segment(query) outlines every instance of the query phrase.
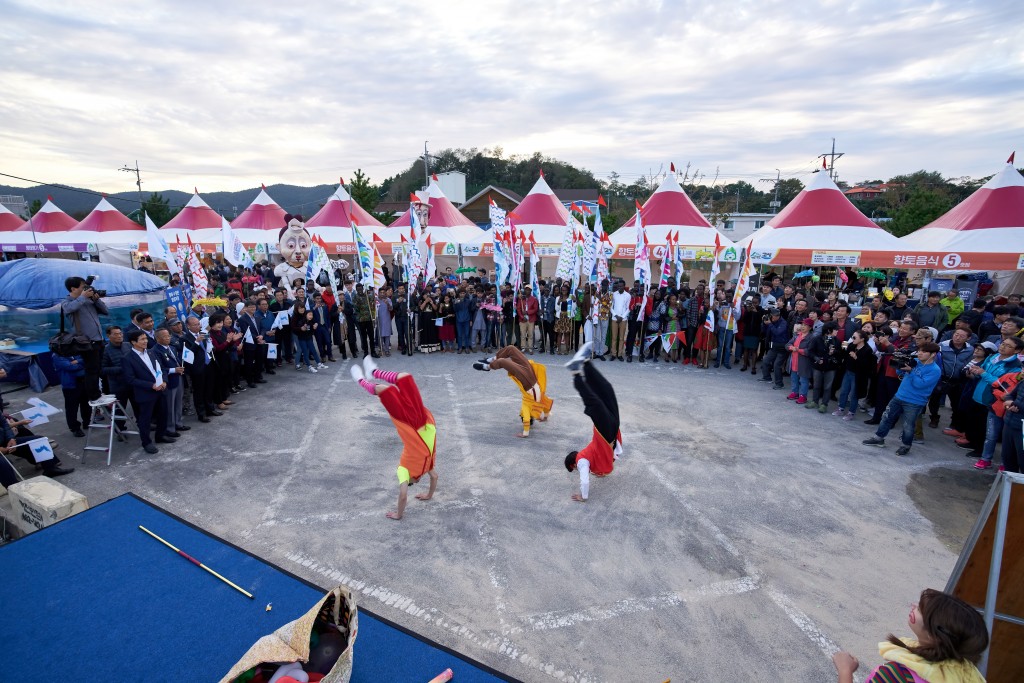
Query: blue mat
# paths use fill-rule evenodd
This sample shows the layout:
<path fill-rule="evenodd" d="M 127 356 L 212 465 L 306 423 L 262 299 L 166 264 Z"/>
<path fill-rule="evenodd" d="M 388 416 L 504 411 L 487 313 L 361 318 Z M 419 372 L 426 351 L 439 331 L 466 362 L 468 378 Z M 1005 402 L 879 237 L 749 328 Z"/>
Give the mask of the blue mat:
<path fill-rule="evenodd" d="M 303 614 L 327 592 L 316 587 L 205 532 L 128 493 L 0 548 L 1 605 L 0 612 L 0 681 L 40 680 L 205 682 L 219 680 L 256 640 Z M 513 680 L 384 620 L 360 607 L 352 682 L 361 683 L 388 681 L 426 682 L 445 669 L 452 668 L 456 683 L 488 683 Z M 141 524 L 255 595 L 252 601 L 137 529 Z"/>

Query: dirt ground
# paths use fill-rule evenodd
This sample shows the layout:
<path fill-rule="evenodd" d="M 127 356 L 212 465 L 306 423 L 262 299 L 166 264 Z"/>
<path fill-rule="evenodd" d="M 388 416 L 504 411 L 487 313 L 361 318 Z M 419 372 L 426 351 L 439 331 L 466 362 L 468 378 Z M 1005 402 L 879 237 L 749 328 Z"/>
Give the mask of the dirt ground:
<path fill-rule="evenodd" d="M 472 356 L 432 355 L 382 360 L 382 368 L 412 371 L 438 424 L 439 492 L 429 503 L 411 499 L 405 519 L 394 523 L 383 516 L 395 503 L 398 438 L 380 403 L 353 384 L 345 362 L 313 376 L 285 369 L 260 388 L 244 393 L 227 415 L 188 431 L 177 444 L 149 457 L 134 442 L 117 448 L 111 468 L 96 454 L 83 465 L 61 417 L 39 430 L 61 441 L 61 457 L 79 469 L 62 480 L 95 504 L 129 490 L 322 586 L 347 584 L 363 606 L 418 632 L 526 681 L 829 680 L 834 675 L 829 655 L 840 647 L 851 650 L 870 669 L 878 660 L 876 645 L 888 632 L 905 633 L 906 607 L 924 587 L 943 587 L 994 476 L 977 470 L 939 431 L 926 428 L 926 441 L 905 458 L 896 458 L 897 433 L 883 450 L 860 445 L 870 427 L 804 409 L 744 372 L 656 364 L 598 363 L 617 390 L 626 450 L 611 477 L 592 480 L 589 503 L 570 501 L 578 479 L 563 467 L 564 454 L 585 444 L 591 428 L 560 357 L 546 356 L 554 416 L 525 440 L 516 439 L 519 393 L 504 374 L 472 371 Z M 45 398 L 60 405 L 60 392 L 51 388 Z M 7 396 L 18 409 L 26 391 Z"/>

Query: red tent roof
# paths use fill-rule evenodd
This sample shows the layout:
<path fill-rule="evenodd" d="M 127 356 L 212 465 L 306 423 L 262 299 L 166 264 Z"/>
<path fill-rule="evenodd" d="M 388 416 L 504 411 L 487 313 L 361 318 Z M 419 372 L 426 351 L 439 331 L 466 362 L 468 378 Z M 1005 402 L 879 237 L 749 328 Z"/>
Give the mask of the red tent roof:
<path fill-rule="evenodd" d="M 145 234 L 145 229 L 128 218 L 108 202 L 104 196 L 91 213 L 79 223 L 70 229 L 70 233 L 98 233 L 121 232 L 137 232 L 141 234 Z"/>
<path fill-rule="evenodd" d="M 165 231 L 193 231 L 203 229 L 220 229 L 222 225 L 222 217 L 207 204 L 196 192 L 185 206 L 169 221 L 159 229 Z"/>
<path fill-rule="evenodd" d="M 992 177 L 989 181 L 966 199 L 948 212 L 923 228 L 942 228 L 959 231 L 964 231 L 993 228 L 1024 227 L 1024 177 L 1009 162 L 1001 172 Z"/>
<path fill-rule="evenodd" d="M 711 225 L 699 211 L 679 185 L 674 174 L 669 173 L 655 192 L 643 205 L 641 212 L 641 216 L 644 226 L 648 228 L 656 226 L 696 226 L 713 229 Z M 631 227 L 635 225 L 635 214 L 621 227 Z"/>
<path fill-rule="evenodd" d="M 10 232 L 15 230 L 21 226 L 24 221 L 18 216 L 12 212 L 4 205 L 0 203 L 0 232 Z"/>
<path fill-rule="evenodd" d="M 809 226 L 856 226 L 883 230 L 861 213 L 839 189 L 826 172 L 819 172 L 814 174 L 811 181 L 788 206 L 767 224 L 775 229 Z"/>
<path fill-rule="evenodd" d="M 253 201 L 230 225 L 235 229 L 249 229 L 279 232 L 285 225 L 284 217 L 287 213 L 273 201 L 264 187 Z M 221 227 L 219 222 L 216 227 Z"/>
<path fill-rule="evenodd" d="M 569 219 L 569 212 L 553 192 L 542 175 L 540 176 L 533 187 L 523 200 L 513 211 L 516 216 L 514 220 L 518 226 L 526 226 L 545 225 L 565 228 Z"/>
<path fill-rule="evenodd" d="M 428 191 L 428 200 L 430 205 L 429 228 L 435 228 L 465 226 L 472 227 L 475 233 L 480 230 L 475 223 L 458 211 L 442 192 L 435 181 L 431 181 Z M 408 208 L 401 216 L 391 223 L 389 227 L 407 227 L 411 225 Z"/>
<path fill-rule="evenodd" d="M 69 230 L 76 225 L 77 221 L 57 207 L 49 197 L 47 201 L 29 221 L 24 221 L 16 230 L 23 232 L 34 232 L 38 234 L 46 233 L 61 232 Z"/>
<path fill-rule="evenodd" d="M 305 224 L 307 229 L 319 227 L 336 227 L 351 228 L 350 216 L 354 217 L 358 227 L 382 228 L 386 227 L 362 207 L 353 201 L 343 185 L 339 185 L 337 190 L 323 207 L 311 218 Z"/>

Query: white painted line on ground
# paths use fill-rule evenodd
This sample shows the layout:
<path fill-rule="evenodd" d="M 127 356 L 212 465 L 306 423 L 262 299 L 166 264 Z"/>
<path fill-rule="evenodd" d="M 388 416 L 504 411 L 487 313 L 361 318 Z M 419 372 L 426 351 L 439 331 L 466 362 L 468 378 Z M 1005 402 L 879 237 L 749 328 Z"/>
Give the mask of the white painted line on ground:
<path fill-rule="evenodd" d="M 481 634 L 453 619 L 436 609 L 420 606 L 411 598 L 382 586 L 369 584 L 352 578 L 330 567 L 320 565 L 316 560 L 294 552 L 285 552 L 284 557 L 307 570 L 324 577 L 333 585 L 344 585 L 367 598 L 371 598 L 433 626 L 441 628 L 484 650 L 498 654 L 564 683 L 598 683 L 599 679 L 577 669 L 569 670 L 540 660 L 528 654 L 507 637 L 497 634 Z"/>
<path fill-rule="evenodd" d="M 504 597 L 508 584 L 508 579 L 498 566 L 499 552 L 491 531 L 486 509 L 482 502 L 483 491 L 473 490 L 472 494 L 475 501 L 478 537 L 484 549 L 488 564 L 488 576 L 494 592 L 495 604 L 503 630 L 508 628 L 503 616 L 507 608 Z M 472 450 L 466 427 L 461 412 L 461 404 L 453 375 L 449 373 L 444 375 L 447 390 L 452 408 L 452 418 L 449 424 L 454 433 L 455 441 L 460 448 L 464 461 L 469 462 L 472 457 Z"/>
<path fill-rule="evenodd" d="M 265 528 L 278 525 L 297 526 L 306 526 L 318 523 L 326 523 L 350 521 L 360 518 L 369 517 L 382 517 L 384 513 L 379 510 L 368 510 L 364 511 L 356 511 L 328 513 L 291 518 L 275 519 L 268 520 L 257 525 L 256 529 Z M 463 509 L 469 509 L 477 507 L 477 499 L 442 501 L 438 501 L 436 497 L 426 505 L 424 511 L 435 512 Z"/>
<path fill-rule="evenodd" d="M 713 583 L 691 591 L 681 592 L 672 591 L 642 598 L 626 598 L 607 605 L 591 607 L 581 610 L 564 610 L 528 615 L 521 617 L 528 625 L 529 630 L 540 631 L 571 627 L 580 623 L 600 621 L 650 611 L 661 608 L 678 606 L 685 603 L 694 603 L 705 599 L 745 593 L 758 589 L 758 583 L 756 577 L 746 576 L 738 579 Z M 512 634 L 525 629 L 515 628 Z"/>
<path fill-rule="evenodd" d="M 294 453 L 286 473 L 282 478 L 270 502 L 265 509 L 260 523 L 261 525 L 275 518 L 279 507 L 285 499 L 285 491 L 299 471 L 299 464 L 302 460 L 304 454 L 311 446 L 317 430 L 322 420 L 324 412 L 317 412 L 313 416 L 308 425 L 302 440 Z M 322 400 L 323 405 L 330 405 L 330 400 L 337 388 L 343 376 L 341 372 L 336 374 Z"/>
<path fill-rule="evenodd" d="M 743 562 L 745 573 L 756 581 L 761 581 L 762 573 L 741 555 L 736 547 L 713 521 L 688 500 L 680 489 L 664 474 L 652 465 L 648 463 L 647 468 L 673 495 L 690 515 L 713 536 L 722 548 Z M 795 607 L 791 599 L 777 589 L 764 582 L 765 590 L 774 603 L 781 608 L 794 625 L 810 639 L 825 656 L 830 657 L 839 650 L 838 646 L 816 626 L 812 619 Z M 638 460 L 643 457 L 641 450 L 634 447 Z"/>

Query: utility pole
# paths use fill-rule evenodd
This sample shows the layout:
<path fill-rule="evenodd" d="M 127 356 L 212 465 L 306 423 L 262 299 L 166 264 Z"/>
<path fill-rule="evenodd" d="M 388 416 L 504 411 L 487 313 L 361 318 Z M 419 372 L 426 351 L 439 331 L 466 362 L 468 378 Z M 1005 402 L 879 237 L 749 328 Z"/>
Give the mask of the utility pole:
<path fill-rule="evenodd" d="M 836 175 L 834 169 L 835 160 L 842 157 L 845 153 L 835 151 L 835 138 L 832 138 L 832 149 L 830 153 L 819 154 L 817 158 L 822 159 L 829 157 L 828 167 L 828 171 L 831 179 L 835 182 L 836 180 Z"/>
<path fill-rule="evenodd" d="M 781 173 L 780 169 L 777 169 L 777 177 L 774 181 L 775 185 L 774 196 L 774 200 L 769 205 L 773 214 L 777 214 L 780 204 L 778 197 L 779 190 L 779 186 L 781 179 Z M 763 178 L 758 180 L 761 182 L 772 182 L 772 179 L 768 178 Z"/>
<path fill-rule="evenodd" d="M 138 190 L 140 207 L 139 205 L 139 225 L 145 226 L 143 215 L 143 207 L 144 201 L 141 186 L 141 175 L 137 160 L 136 160 L 134 169 L 126 165 L 119 169 L 119 171 L 135 173 L 136 177 L 136 183 Z"/>
<path fill-rule="evenodd" d="M 740 210 L 740 188 L 741 187 L 737 186 L 736 195 L 736 211 L 734 211 L 738 214 Z"/>
<path fill-rule="evenodd" d="M 427 147 L 428 141 L 424 141 L 424 153 L 422 158 L 424 162 L 425 176 L 425 182 L 424 189 L 428 188 L 430 183 L 430 179 L 429 160 L 430 156 Z"/>

